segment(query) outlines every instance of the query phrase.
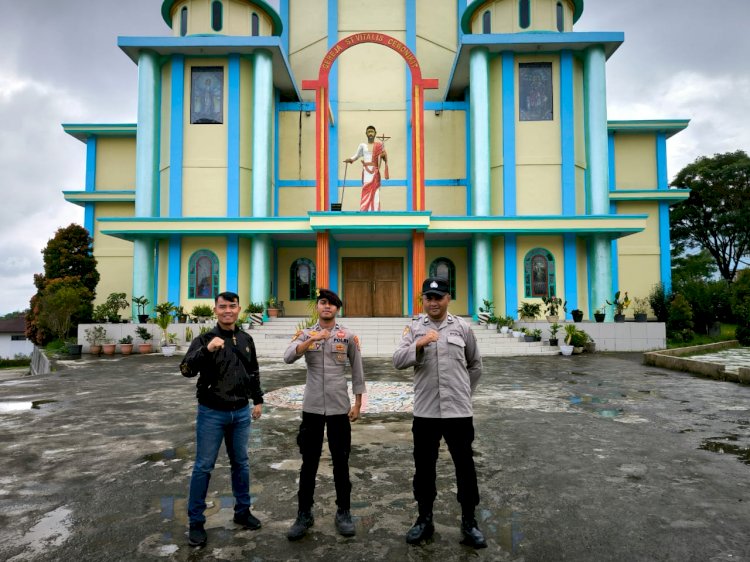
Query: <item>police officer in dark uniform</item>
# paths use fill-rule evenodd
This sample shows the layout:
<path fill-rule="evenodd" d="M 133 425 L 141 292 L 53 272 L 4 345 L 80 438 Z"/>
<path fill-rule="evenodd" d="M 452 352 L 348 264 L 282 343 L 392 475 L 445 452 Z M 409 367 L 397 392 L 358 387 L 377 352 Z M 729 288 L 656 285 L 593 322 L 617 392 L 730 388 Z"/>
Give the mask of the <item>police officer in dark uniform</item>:
<path fill-rule="evenodd" d="M 422 291 L 424 313 L 415 318 L 404 329 L 401 341 L 393 356 L 394 366 L 398 369 L 414 367 L 414 412 L 413 428 L 415 473 L 413 481 L 413 489 L 419 512 L 418 519 L 405 536 L 408 544 L 419 544 L 433 535 L 434 529 L 432 508 L 436 494 L 436 465 L 441 438 L 445 440 L 455 466 L 458 492 L 456 497 L 462 508 L 462 543 L 475 548 L 485 548 L 487 544 L 476 522 L 475 509 L 479 502 L 479 495 L 472 446 L 474 437 L 472 397 L 481 376 L 482 362 L 475 337 L 469 325 L 462 319 L 447 312 L 450 299 L 448 280 L 433 276 L 424 281 Z"/>
<path fill-rule="evenodd" d="M 351 422 L 358 419 L 365 386 L 359 339 L 353 332 L 336 321 L 336 316 L 343 303 L 335 292 L 319 288 L 316 303 L 319 321 L 314 326 L 297 332 L 284 353 L 284 362 L 291 363 L 305 356 L 307 375 L 303 401 L 302 419 L 297 440 L 302 456 L 298 496 L 298 516 L 286 535 L 292 541 L 301 539 L 314 522 L 312 511 L 316 475 L 322 450 L 324 431 L 327 427 L 328 442 L 332 460 L 337 509 L 334 521 L 337 532 L 346 537 L 356 535 L 350 512 L 351 487 L 348 461 L 351 448 Z M 345 372 L 347 360 L 351 366 L 352 392 L 355 397 L 355 405 L 351 405 Z"/>

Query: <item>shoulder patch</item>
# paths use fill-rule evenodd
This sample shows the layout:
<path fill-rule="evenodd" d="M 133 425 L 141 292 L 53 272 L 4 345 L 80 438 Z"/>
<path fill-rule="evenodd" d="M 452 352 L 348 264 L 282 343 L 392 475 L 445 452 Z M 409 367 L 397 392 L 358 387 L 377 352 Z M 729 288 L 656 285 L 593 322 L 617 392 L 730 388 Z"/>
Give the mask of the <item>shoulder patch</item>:
<path fill-rule="evenodd" d="M 404 337 L 411 332 L 411 327 L 408 325 L 406 325 L 403 330 L 402 335 L 402 337 Z"/>
<path fill-rule="evenodd" d="M 357 349 L 361 351 L 360 342 L 359 336 L 355 335 L 354 334 L 353 340 L 357 348 Z"/>
<path fill-rule="evenodd" d="M 303 330 L 298 330 L 294 335 L 290 341 L 293 341 L 297 339 L 303 332 Z"/>

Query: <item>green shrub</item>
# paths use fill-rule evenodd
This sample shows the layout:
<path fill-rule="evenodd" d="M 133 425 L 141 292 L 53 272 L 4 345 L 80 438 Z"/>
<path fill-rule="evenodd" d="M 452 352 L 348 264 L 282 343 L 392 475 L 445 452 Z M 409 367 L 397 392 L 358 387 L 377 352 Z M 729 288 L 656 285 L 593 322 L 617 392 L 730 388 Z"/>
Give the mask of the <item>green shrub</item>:
<path fill-rule="evenodd" d="M 657 283 L 653 288 L 648 298 L 650 306 L 659 322 L 667 322 L 669 317 L 669 310 L 671 298 L 671 294 L 665 291 L 663 283 Z"/>
<path fill-rule="evenodd" d="M 667 322 L 667 329 L 668 337 L 681 339 L 684 341 L 688 341 L 693 338 L 693 315 L 691 306 L 687 299 L 681 294 L 676 294 L 669 307 L 669 314 Z"/>

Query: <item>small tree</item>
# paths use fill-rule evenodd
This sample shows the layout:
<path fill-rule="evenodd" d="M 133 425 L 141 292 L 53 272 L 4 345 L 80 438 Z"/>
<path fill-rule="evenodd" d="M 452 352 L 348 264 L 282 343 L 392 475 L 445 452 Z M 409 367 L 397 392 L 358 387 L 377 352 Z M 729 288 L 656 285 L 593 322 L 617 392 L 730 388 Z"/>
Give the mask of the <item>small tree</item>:
<path fill-rule="evenodd" d="M 40 299 L 39 313 L 38 318 L 40 323 L 51 331 L 60 340 L 66 340 L 70 330 L 72 315 L 80 308 L 82 300 L 81 290 L 68 285 L 57 284 L 59 285 L 50 287 Z"/>
<path fill-rule="evenodd" d="M 693 314 L 690 304 L 684 296 L 680 294 L 676 294 L 669 308 L 669 315 L 667 323 L 667 331 L 669 336 L 673 338 L 678 338 L 688 342 L 694 336 L 693 327 Z"/>

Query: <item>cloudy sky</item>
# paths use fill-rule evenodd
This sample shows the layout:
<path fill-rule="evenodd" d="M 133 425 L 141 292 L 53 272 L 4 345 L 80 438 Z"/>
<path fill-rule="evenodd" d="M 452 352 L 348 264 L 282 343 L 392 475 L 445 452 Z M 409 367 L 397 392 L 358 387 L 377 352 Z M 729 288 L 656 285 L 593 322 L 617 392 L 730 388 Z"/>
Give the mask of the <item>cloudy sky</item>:
<path fill-rule="evenodd" d="M 34 292 L 33 273 L 43 272 L 41 251 L 58 228 L 83 220 L 82 209 L 64 201 L 61 191 L 84 188 L 85 145 L 63 132 L 61 123 L 131 123 L 136 121 L 137 66 L 116 46 L 118 36 L 145 36 L 170 34 L 160 15 L 161 0 L 0 0 L 0 35 L 3 47 L 0 51 L 0 188 L 4 200 L 0 208 L 0 314 L 25 309 Z M 750 0 L 586 0 L 584 12 L 575 31 L 624 31 L 625 42 L 607 63 L 609 119 L 643 119 L 690 118 L 690 127 L 668 140 L 669 178 L 699 156 L 740 149 L 750 151 L 750 35 L 746 30 L 750 17 Z"/>

